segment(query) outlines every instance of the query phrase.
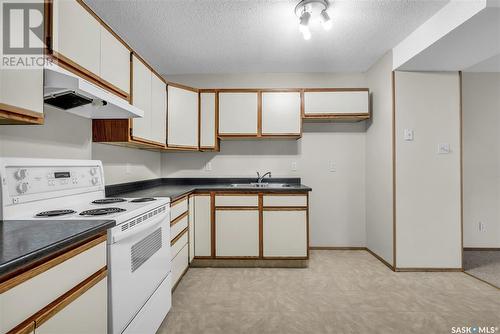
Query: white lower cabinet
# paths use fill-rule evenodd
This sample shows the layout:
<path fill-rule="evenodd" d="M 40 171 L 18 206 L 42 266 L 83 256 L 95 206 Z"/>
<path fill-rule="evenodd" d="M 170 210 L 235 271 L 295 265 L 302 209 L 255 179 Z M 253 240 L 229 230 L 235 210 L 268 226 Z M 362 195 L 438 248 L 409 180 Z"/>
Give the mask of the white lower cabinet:
<path fill-rule="evenodd" d="M 194 251 L 195 247 L 194 242 L 194 211 L 195 213 L 194 199 L 195 197 L 190 195 L 188 199 L 188 209 L 189 207 L 188 214 L 188 227 L 189 227 L 188 231 L 189 253 L 189 263 L 191 263 L 194 257 Z"/>
<path fill-rule="evenodd" d="M 41 324 L 36 326 L 35 331 L 36 334 L 63 334 L 72 333 L 76 334 L 101 333 L 107 333 L 107 279 L 105 278 L 63 308 L 53 316 Z"/>
<path fill-rule="evenodd" d="M 307 210 L 292 210 L 288 211 L 280 210 L 273 211 L 264 209 L 263 216 L 263 257 L 307 257 Z"/>
<path fill-rule="evenodd" d="M 239 209 L 235 210 L 216 210 L 216 257 L 259 257 L 259 211 L 256 209 L 248 209 L 242 210 Z"/>
<path fill-rule="evenodd" d="M 183 247 L 172 260 L 171 266 L 172 274 L 172 289 L 176 285 L 183 274 L 188 267 L 188 261 L 189 257 L 188 250 L 189 247 L 186 243 Z"/>
<path fill-rule="evenodd" d="M 202 257 L 211 256 L 211 198 L 209 194 L 205 195 L 195 195 L 194 198 L 194 255 L 197 257 Z"/>

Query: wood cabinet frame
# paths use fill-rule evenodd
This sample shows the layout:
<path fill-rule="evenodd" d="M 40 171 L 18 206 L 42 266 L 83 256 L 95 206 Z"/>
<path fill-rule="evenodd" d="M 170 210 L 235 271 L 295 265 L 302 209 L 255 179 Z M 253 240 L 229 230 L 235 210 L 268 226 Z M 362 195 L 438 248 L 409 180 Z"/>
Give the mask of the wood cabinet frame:
<path fill-rule="evenodd" d="M 244 88 L 238 89 L 213 89 L 216 93 L 217 107 L 217 113 L 219 106 L 219 93 L 257 93 L 258 98 L 257 107 L 257 134 L 218 134 L 218 138 L 222 139 L 241 138 L 263 139 L 282 138 L 298 139 L 302 137 L 302 123 L 301 121 L 300 133 L 262 133 L 262 93 L 273 92 L 301 92 L 301 105 L 300 107 L 301 113 L 303 116 L 303 94 L 300 88 L 278 88 L 274 89 L 268 88 L 262 88 L 248 89 Z M 217 129 L 218 125 L 219 117 L 217 117 Z"/>
<path fill-rule="evenodd" d="M 199 111 L 198 114 L 198 124 L 199 124 L 198 128 L 199 150 L 204 152 L 207 151 L 220 152 L 220 140 L 218 135 L 219 129 L 219 96 L 217 90 L 213 89 L 199 89 L 198 102 Z M 201 93 L 215 93 L 215 120 L 214 127 L 215 125 L 214 134 L 215 137 L 214 140 L 215 146 L 201 146 L 201 126 L 202 128 L 201 119 Z"/>
<path fill-rule="evenodd" d="M 52 59 L 54 63 L 96 85 L 126 100 L 130 101 L 131 91 L 128 93 L 108 82 L 96 74 L 86 69 L 64 55 L 53 50 L 53 0 L 46 0 L 46 13 L 45 17 L 46 33 L 46 41 L 47 53 Z M 103 21 L 83 0 L 74 0 L 84 9 L 97 20 L 99 24 L 107 30 L 111 34 L 131 53 L 133 52 L 132 48 Z"/>
<path fill-rule="evenodd" d="M 361 121 L 365 120 L 370 119 L 371 115 L 370 111 L 366 113 L 362 112 L 358 113 L 337 113 L 333 114 L 327 113 L 313 113 L 305 114 L 304 97 L 304 93 L 309 92 L 364 92 L 364 91 L 368 92 L 368 102 L 369 110 L 371 110 L 370 97 L 369 92 L 369 88 L 306 88 L 302 90 L 303 97 L 302 100 L 302 120 L 325 120 L 352 121 Z"/>
<path fill-rule="evenodd" d="M 309 260 L 309 196 L 308 192 L 301 192 L 273 193 L 261 191 L 262 192 L 242 191 L 238 192 L 228 191 L 212 191 L 210 194 L 211 206 L 210 204 L 211 244 L 211 256 L 195 256 L 194 259 L 204 259 L 243 260 L 247 259 L 256 260 Z M 215 214 L 217 210 L 259 210 L 259 256 L 238 257 L 216 256 L 216 216 Z M 307 256 L 303 257 L 265 257 L 263 254 L 263 211 L 306 211 L 306 238 Z M 299 206 L 271 207 L 263 205 L 263 195 L 268 196 L 306 196 L 307 202 L 307 206 Z M 258 206 L 215 206 L 215 196 L 258 196 Z M 207 194 L 206 192 L 202 194 Z"/>

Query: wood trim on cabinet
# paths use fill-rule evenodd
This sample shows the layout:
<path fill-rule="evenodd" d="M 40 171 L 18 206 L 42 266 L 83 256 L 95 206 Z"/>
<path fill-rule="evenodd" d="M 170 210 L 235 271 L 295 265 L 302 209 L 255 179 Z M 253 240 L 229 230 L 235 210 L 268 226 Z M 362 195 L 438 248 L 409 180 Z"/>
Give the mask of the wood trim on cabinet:
<path fill-rule="evenodd" d="M 15 124 L 29 124 L 40 125 L 44 123 L 44 118 L 43 113 L 37 113 L 30 110 L 2 103 L 0 103 L 0 125 Z"/>
<path fill-rule="evenodd" d="M 264 257 L 263 252 L 263 193 L 259 193 L 258 196 L 258 200 L 259 220 L 259 258 L 263 258 Z"/>
<path fill-rule="evenodd" d="M 216 253 L 216 225 L 215 219 L 216 221 L 215 198 L 215 192 L 210 192 L 210 204 L 211 234 L 211 257 L 215 259 Z"/>
<path fill-rule="evenodd" d="M 246 211 L 259 210 L 259 206 L 214 206 L 215 210 L 220 211 Z"/>
<path fill-rule="evenodd" d="M 336 250 L 334 251 L 341 250 L 361 251 L 366 251 L 367 249 L 366 247 L 350 246 L 312 246 L 308 248 L 311 250 Z"/>
<path fill-rule="evenodd" d="M 189 194 L 185 194 L 187 195 L 184 195 L 176 199 L 170 203 L 170 206 L 171 208 L 180 203 L 183 201 L 188 199 Z"/>
<path fill-rule="evenodd" d="M 110 83 L 94 73 L 86 69 L 75 62 L 69 58 L 55 51 L 52 51 L 52 58 L 56 64 L 80 77 L 93 83 L 115 95 L 129 101 L 130 98 L 128 93 L 122 90 L 116 86 Z"/>
<path fill-rule="evenodd" d="M 165 84 L 166 82 L 167 86 L 171 86 L 177 88 L 185 90 L 188 90 L 197 93 L 199 93 L 200 90 L 197 88 L 196 88 L 189 86 L 166 80 L 165 79 Z"/>
<path fill-rule="evenodd" d="M 350 113 L 305 113 L 305 100 L 304 93 L 311 92 L 355 92 L 364 91 L 369 92 L 369 88 L 304 88 L 302 91 L 302 120 L 327 120 L 350 121 L 361 121 L 365 120 L 370 119 L 371 115 L 370 112 Z M 368 93 L 368 105 L 370 104 L 369 101 L 370 97 Z"/>
<path fill-rule="evenodd" d="M 145 149 L 164 150 L 166 149 L 166 144 L 155 142 L 131 135 L 132 129 L 132 123 L 131 119 L 92 119 L 92 138 L 93 142 L 105 143 L 122 146 Z"/>
<path fill-rule="evenodd" d="M 7 332 L 7 334 L 29 334 L 34 333 L 35 329 L 35 321 L 30 318 L 29 320 L 23 321 L 23 322 Z"/>
<path fill-rule="evenodd" d="M 39 265 L 24 272 L 17 274 L 13 273 L 16 275 L 6 279 L 0 283 L 0 293 L 5 292 L 46 271 L 80 254 L 93 247 L 98 245 L 107 240 L 107 236 L 105 233 L 97 236 L 92 239 L 85 241 L 85 243 L 64 252 L 51 259 L 47 260 Z"/>
<path fill-rule="evenodd" d="M 170 244 L 171 244 L 172 247 L 182 236 L 188 232 L 189 228 L 189 226 L 184 229 L 176 236 L 172 239 Z M 189 241 L 188 242 L 189 244 Z"/>
<path fill-rule="evenodd" d="M 263 211 L 303 211 L 308 210 L 308 207 L 296 206 L 265 206 L 261 209 L 263 209 Z"/>
<path fill-rule="evenodd" d="M 98 283 L 107 276 L 107 268 L 106 266 L 101 269 L 66 293 L 51 303 L 35 315 L 35 322 L 37 328 L 55 315 Z"/>
<path fill-rule="evenodd" d="M 171 221 L 170 224 L 171 227 L 178 223 L 186 217 L 188 216 L 188 211 L 187 211 L 183 213 L 182 214 Z"/>
<path fill-rule="evenodd" d="M 176 151 L 181 150 L 199 151 L 199 148 L 196 146 L 178 145 L 167 144 L 166 146 L 166 150 Z"/>

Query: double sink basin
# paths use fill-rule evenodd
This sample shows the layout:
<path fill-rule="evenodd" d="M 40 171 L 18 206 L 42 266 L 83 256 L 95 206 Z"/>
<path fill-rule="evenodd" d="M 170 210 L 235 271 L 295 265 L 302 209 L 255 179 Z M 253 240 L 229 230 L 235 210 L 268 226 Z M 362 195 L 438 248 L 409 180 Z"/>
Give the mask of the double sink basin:
<path fill-rule="evenodd" d="M 285 188 L 293 186 L 291 184 L 281 183 L 267 183 L 261 182 L 263 183 L 259 183 L 255 182 L 257 183 L 237 183 L 231 184 L 231 187 L 238 188 Z"/>

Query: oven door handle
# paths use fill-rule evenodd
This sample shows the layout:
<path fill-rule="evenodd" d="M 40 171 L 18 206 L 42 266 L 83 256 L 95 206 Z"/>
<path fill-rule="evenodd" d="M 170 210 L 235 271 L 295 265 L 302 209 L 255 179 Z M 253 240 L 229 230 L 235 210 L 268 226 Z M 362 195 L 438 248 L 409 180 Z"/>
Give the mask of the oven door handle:
<path fill-rule="evenodd" d="M 144 231 L 152 228 L 160 224 L 165 221 L 168 221 L 169 215 L 167 214 L 160 214 L 153 219 L 149 221 L 140 223 L 137 225 L 124 231 L 121 231 L 121 225 L 117 226 L 111 230 L 112 236 L 112 243 L 116 243 L 125 239 L 133 236 Z M 116 229 L 116 231 L 112 230 Z"/>

